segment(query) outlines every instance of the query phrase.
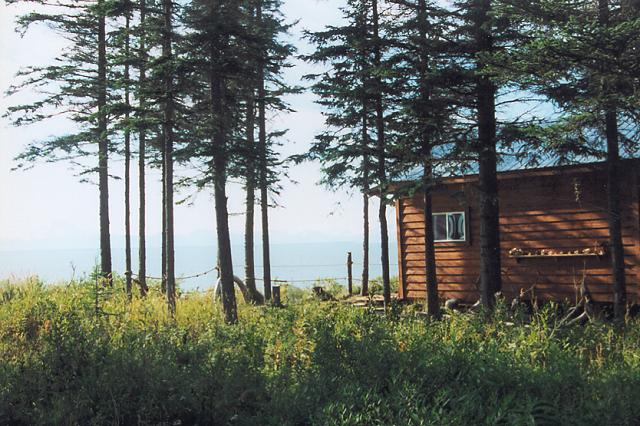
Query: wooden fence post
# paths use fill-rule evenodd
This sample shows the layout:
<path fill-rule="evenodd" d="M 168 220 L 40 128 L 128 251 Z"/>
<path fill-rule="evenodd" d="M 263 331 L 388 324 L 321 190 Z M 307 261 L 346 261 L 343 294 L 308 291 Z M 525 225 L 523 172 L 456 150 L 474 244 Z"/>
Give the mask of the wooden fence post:
<path fill-rule="evenodd" d="M 350 297 L 353 293 L 353 283 L 352 264 L 353 266 L 352 257 L 352 253 L 348 251 L 347 262 L 348 282 L 348 293 Z"/>
<path fill-rule="evenodd" d="M 280 285 L 275 283 L 272 287 L 272 298 L 273 306 L 277 307 L 281 307 L 281 300 Z"/>

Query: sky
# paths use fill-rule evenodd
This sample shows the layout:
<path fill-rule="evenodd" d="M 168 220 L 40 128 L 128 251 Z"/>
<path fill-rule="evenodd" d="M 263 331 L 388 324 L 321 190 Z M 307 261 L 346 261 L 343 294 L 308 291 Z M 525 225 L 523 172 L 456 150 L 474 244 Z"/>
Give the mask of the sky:
<path fill-rule="evenodd" d="M 64 134 L 68 124 L 62 119 L 53 119 L 41 124 L 20 128 L 12 128 L 5 118 L 0 118 L 0 250 L 67 249 L 94 248 L 98 247 L 98 191 L 95 185 L 82 183 L 68 163 L 39 163 L 28 171 L 10 171 L 15 165 L 14 159 L 29 142 L 50 136 Z M 291 168 L 289 181 L 285 181 L 278 208 L 272 209 L 270 214 L 272 242 L 276 243 L 305 242 L 357 241 L 361 239 L 361 196 L 345 189 L 331 191 L 317 184 L 322 175 L 318 164 L 307 163 Z M 35 10 L 35 6 L 9 6 L 0 2 L 0 116 L 11 105 L 34 98 L 35 94 L 27 92 L 9 98 L 3 95 L 19 69 L 28 65 L 45 65 L 51 62 L 64 46 L 63 41 L 46 27 L 33 28 L 23 38 L 14 31 L 16 15 Z M 282 152 L 286 155 L 305 152 L 316 134 L 323 130 L 324 126 L 320 108 L 316 105 L 312 93 L 291 96 L 288 101 L 297 112 L 270 118 L 269 128 L 290 129 Z M 192 205 L 178 205 L 175 211 L 176 246 L 213 245 L 215 240 L 214 208 L 211 193 L 199 193 Z M 283 11 L 290 21 L 300 20 L 292 32 L 292 39 L 301 53 L 309 52 L 309 46 L 299 37 L 303 29 L 317 30 L 340 21 L 339 9 L 344 0 L 285 0 Z M 160 173 L 156 170 L 148 170 L 147 230 L 150 246 L 160 244 Z M 115 248 L 124 246 L 124 220 L 123 181 L 111 180 L 110 185 L 110 206 L 112 243 Z M 230 183 L 228 188 L 232 244 L 241 245 L 244 223 L 243 188 L 237 183 Z M 286 78 L 290 83 L 301 84 L 301 76 L 314 71 L 313 67 L 296 59 Z M 137 176 L 133 167 L 132 216 L 133 234 L 137 234 Z M 395 210 L 388 208 L 391 244 L 395 244 Z M 113 174 L 122 176 L 123 161 L 113 157 L 111 164 Z M 371 220 L 372 241 L 378 241 L 377 221 Z M 377 217 L 377 200 L 371 200 L 371 217 Z M 192 194 L 184 191 L 177 199 Z M 256 239 L 261 235 L 258 225 Z"/>

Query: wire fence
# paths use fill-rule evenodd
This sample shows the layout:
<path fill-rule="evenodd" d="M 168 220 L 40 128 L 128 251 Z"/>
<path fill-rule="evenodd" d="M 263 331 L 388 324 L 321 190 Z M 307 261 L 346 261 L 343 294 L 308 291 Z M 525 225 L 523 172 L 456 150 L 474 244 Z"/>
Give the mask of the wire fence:
<path fill-rule="evenodd" d="M 288 283 L 292 284 L 297 283 L 313 283 L 332 280 L 337 281 L 347 281 L 349 277 L 315 277 L 317 278 L 301 279 L 296 279 L 296 278 L 284 279 L 278 278 L 269 280 L 274 283 Z M 271 265 L 272 270 L 276 269 L 311 268 L 344 267 L 346 270 L 347 266 L 346 263 L 337 263 L 333 264 L 301 264 L 279 265 Z M 202 272 L 189 275 L 185 275 L 176 277 L 176 280 L 183 281 L 195 279 L 203 277 L 217 271 L 219 267 L 214 267 Z M 153 280 L 162 280 L 162 277 L 152 276 L 145 276 L 146 279 Z M 363 266 L 363 263 L 356 262 L 352 262 L 352 266 Z M 352 282 L 361 282 L 361 278 L 352 277 Z M 369 266 L 382 266 L 382 263 L 370 263 Z M 139 275 L 129 271 L 132 277 L 139 278 Z M 256 277 L 255 281 L 263 282 L 265 279 Z M 398 266 L 390 263 L 390 270 Z M 263 265 L 255 265 L 255 268 L 263 268 Z"/>
<path fill-rule="evenodd" d="M 210 269 L 203 272 L 191 275 L 186 276 L 182 276 L 176 277 L 176 280 L 183 280 L 199 278 L 203 276 L 207 275 L 217 270 L 219 268 L 215 267 Z M 162 280 L 162 277 L 148 276 L 144 275 L 146 279 L 157 280 Z M 139 274 L 137 274 L 130 272 L 131 276 L 134 277 L 138 277 L 139 279 Z"/>

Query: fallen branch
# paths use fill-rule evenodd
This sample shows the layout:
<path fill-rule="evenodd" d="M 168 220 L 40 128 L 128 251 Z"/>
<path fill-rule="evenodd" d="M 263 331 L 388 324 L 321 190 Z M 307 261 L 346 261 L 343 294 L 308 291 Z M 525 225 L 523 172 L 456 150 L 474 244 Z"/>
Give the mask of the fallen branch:
<path fill-rule="evenodd" d="M 559 322 L 558 326 L 572 326 L 576 324 L 582 325 L 590 321 L 593 317 L 593 299 L 590 291 L 588 288 L 586 281 L 586 276 L 584 276 L 580 285 L 580 299 L 578 303 L 568 311 L 567 315 Z"/>
<path fill-rule="evenodd" d="M 251 299 L 249 291 L 247 287 L 242 280 L 238 277 L 234 275 L 234 282 L 241 292 L 246 303 L 251 303 Z M 222 296 L 222 290 L 221 281 L 218 277 L 214 290 L 214 298 L 217 300 L 221 300 Z"/>

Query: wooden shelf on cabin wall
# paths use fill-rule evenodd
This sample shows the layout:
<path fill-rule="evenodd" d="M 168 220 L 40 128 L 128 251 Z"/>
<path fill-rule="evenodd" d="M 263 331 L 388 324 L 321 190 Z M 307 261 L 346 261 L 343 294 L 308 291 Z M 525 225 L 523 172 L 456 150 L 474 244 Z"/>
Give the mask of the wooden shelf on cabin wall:
<path fill-rule="evenodd" d="M 542 259 L 540 258 L 549 259 L 554 259 L 572 257 L 576 258 L 581 257 L 593 257 L 602 258 L 607 255 L 606 251 L 603 251 L 599 253 L 565 253 L 543 254 L 509 254 L 508 257 L 513 258 L 518 262 L 522 259 Z"/>

